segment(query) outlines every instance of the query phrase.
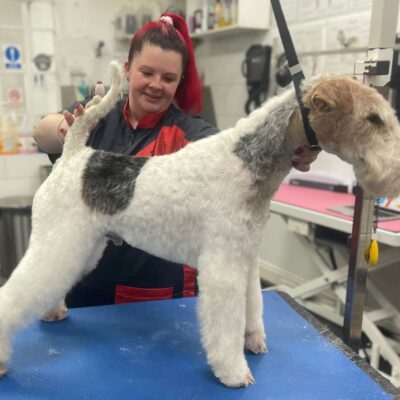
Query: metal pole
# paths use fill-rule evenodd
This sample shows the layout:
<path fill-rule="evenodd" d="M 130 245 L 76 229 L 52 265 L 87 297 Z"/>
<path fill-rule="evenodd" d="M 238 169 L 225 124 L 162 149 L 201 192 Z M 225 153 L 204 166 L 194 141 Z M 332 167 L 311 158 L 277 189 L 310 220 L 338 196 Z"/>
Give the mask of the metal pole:
<path fill-rule="evenodd" d="M 374 211 L 374 199 L 366 196 L 362 188 L 358 185 L 356 188 L 356 197 L 352 233 L 349 261 L 346 298 L 344 314 L 344 341 L 356 351 L 358 351 L 362 332 L 362 322 L 365 299 L 368 269 L 368 265 L 364 257 L 364 250 L 370 242 L 371 238 L 371 230 Z"/>
<path fill-rule="evenodd" d="M 365 301 L 368 267 L 364 257 L 364 251 L 371 241 L 372 225 L 374 210 L 374 199 L 365 195 L 362 187 L 357 187 L 351 244 L 349 260 L 346 300 L 344 314 L 344 321 L 343 334 L 345 342 L 356 351 L 359 349 L 362 331 L 362 323 Z M 369 41 L 369 48 L 367 59 L 364 63 L 364 75 L 368 84 L 379 87 L 384 86 L 390 79 L 393 49 L 395 38 L 398 12 L 399 0 L 373 0 Z M 378 75 L 379 68 L 375 68 L 374 62 L 390 63 L 388 71 L 385 75 Z"/>

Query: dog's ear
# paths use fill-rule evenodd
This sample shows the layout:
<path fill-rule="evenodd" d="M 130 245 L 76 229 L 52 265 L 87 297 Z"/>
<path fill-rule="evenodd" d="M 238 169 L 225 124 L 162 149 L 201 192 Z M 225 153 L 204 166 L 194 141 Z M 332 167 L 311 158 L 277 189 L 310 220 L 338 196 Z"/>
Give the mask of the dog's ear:
<path fill-rule="evenodd" d="M 311 102 L 312 106 L 320 111 L 324 111 L 326 112 L 330 111 L 334 108 L 334 104 L 328 100 L 330 99 L 326 97 L 325 98 L 323 94 L 316 92 L 318 93 L 313 93 L 311 97 Z"/>
<path fill-rule="evenodd" d="M 313 108 L 318 111 L 325 112 L 335 111 L 343 113 L 351 113 L 353 108 L 353 102 L 348 78 L 344 79 L 334 77 L 322 81 L 312 88 L 307 99 L 304 100 L 308 102 L 308 107 Z"/>

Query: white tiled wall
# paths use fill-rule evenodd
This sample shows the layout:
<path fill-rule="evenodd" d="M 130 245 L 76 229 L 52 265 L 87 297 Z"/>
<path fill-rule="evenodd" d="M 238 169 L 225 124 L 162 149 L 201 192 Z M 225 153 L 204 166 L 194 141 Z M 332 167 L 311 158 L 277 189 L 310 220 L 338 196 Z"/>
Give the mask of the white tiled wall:
<path fill-rule="evenodd" d="M 42 166 L 51 165 L 46 154 L 33 154 L 31 155 L 14 155 L 0 156 L 0 198 L 15 196 L 33 196 L 40 184 L 40 167 Z"/>
<path fill-rule="evenodd" d="M 237 120 L 245 115 L 244 106 L 247 96 L 245 80 L 241 72 L 241 65 L 247 49 L 254 44 L 271 44 L 281 47 L 273 17 L 271 31 L 263 33 L 252 33 L 229 36 L 203 38 L 201 43 L 196 47 L 196 60 L 200 73 L 204 75 L 204 83 L 211 87 L 218 128 L 224 129 L 233 125 Z M 354 0 L 329 2 L 330 6 L 341 5 L 339 9 L 333 11 L 331 15 L 314 9 L 312 15 L 301 13 L 297 9 L 304 10 L 307 5 L 318 4 L 321 9 L 328 5 L 328 2 L 314 2 L 303 0 L 281 0 L 285 10 L 292 7 L 291 17 L 287 19 L 298 52 L 315 51 L 330 49 L 336 44 L 339 22 L 347 28 L 346 35 L 350 37 L 356 35 L 364 40 L 358 46 L 367 45 L 369 22 L 369 14 L 372 2 L 367 0 L 360 2 Z M 284 275 L 289 272 L 296 276 L 311 278 L 317 275 L 312 260 L 305 255 L 293 261 L 293 254 L 299 254 L 296 249 L 301 252 L 301 247 L 296 236 L 287 231 L 287 226 L 276 216 L 270 220 L 260 247 L 259 255 L 266 265 L 272 265 Z M 352 64 L 363 54 L 357 54 L 352 57 L 343 55 L 303 57 L 302 62 L 307 76 L 314 73 L 334 72 L 352 73 Z M 354 176 L 351 166 L 326 153 L 322 153 L 311 166 L 312 172 L 319 173 L 341 175 L 345 179 L 351 180 Z M 274 65 L 276 55 L 272 54 Z M 274 85 L 272 75 L 270 85 Z M 356 23 L 351 25 L 355 17 Z M 294 251 L 287 252 L 288 248 Z"/>
<path fill-rule="evenodd" d="M 271 27 L 268 32 L 248 33 L 243 32 L 230 36 L 204 38 L 196 48 L 196 62 L 200 72 L 204 77 L 205 84 L 211 87 L 218 129 L 224 129 L 234 125 L 239 118 L 245 116 L 244 105 L 248 95 L 247 93 L 245 79 L 242 75 L 241 66 L 248 48 L 254 44 L 273 44 L 274 51 L 272 57 L 270 88 L 269 93 L 273 93 L 276 88 L 273 72 L 275 68 L 276 53 L 283 51 L 273 17 Z M 287 20 L 298 52 L 324 50 L 333 46 L 331 42 L 336 41 L 337 33 L 334 28 L 338 20 L 345 20 L 346 24 L 342 22 L 349 30 L 348 36 L 356 34 L 362 39 L 358 46 L 365 45 L 368 38 L 369 18 L 372 1 L 365 1 L 362 6 L 356 6 L 354 1 L 350 3 L 338 2 L 342 5 L 330 15 L 321 11 L 315 11 L 313 16 L 300 18 L 298 8 L 303 10 L 306 5 L 312 2 L 286 0 L 282 2 L 284 9 L 292 5 L 292 17 Z M 302 62 L 306 75 L 329 72 L 344 73 L 352 73 L 352 66 L 355 60 L 361 58 L 362 54 L 356 53 L 352 55 L 340 55 L 312 57 L 303 57 Z M 341 175 L 350 180 L 354 179 L 354 174 L 350 165 L 341 161 L 335 156 L 324 153 L 319 156 L 317 161 L 311 165 L 311 170 L 318 172 L 322 171 Z M 359 18 L 359 22 L 353 29 L 350 23 L 354 17 Z"/>
<path fill-rule="evenodd" d="M 244 107 L 247 96 L 246 83 L 241 71 L 241 66 L 244 59 L 246 50 L 253 44 L 265 44 L 268 36 L 266 33 L 256 33 L 244 33 L 230 37 L 214 38 L 210 40 L 204 40 L 201 44 L 196 47 L 196 62 L 200 73 L 204 78 L 204 84 L 211 87 L 212 96 L 216 115 L 218 128 L 223 129 L 230 127 L 240 118 L 245 116 Z"/>

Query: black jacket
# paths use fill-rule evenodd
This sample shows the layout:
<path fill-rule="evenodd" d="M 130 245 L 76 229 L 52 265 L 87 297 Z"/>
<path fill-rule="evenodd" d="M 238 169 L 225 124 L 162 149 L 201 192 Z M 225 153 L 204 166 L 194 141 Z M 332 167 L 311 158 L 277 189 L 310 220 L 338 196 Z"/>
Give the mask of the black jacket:
<path fill-rule="evenodd" d="M 69 293 L 66 300 L 68 307 L 89 306 L 138 301 L 187 296 L 192 296 L 196 294 L 196 270 L 190 267 L 165 261 L 132 247 L 125 243 L 120 246 L 116 246 L 110 241 L 103 255 L 96 268 L 79 282 Z M 216 133 L 217 129 L 197 117 L 192 117 L 172 106 L 164 113 L 146 116 L 140 120 L 137 128 L 133 130 L 126 117 L 126 102 L 121 100 L 104 119 L 100 121 L 89 137 L 88 143 L 91 147 L 117 153 L 129 154 L 137 156 L 154 156 L 172 153 L 182 148 L 188 143 Z M 53 162 L 58 155 L 48 155 Z"/>

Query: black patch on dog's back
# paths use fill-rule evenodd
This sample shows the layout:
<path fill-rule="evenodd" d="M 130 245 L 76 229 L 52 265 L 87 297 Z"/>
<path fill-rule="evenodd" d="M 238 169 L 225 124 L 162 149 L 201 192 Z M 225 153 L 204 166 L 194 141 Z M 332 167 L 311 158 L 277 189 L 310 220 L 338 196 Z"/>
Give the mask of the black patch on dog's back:
<path fill-rule="evenodd" d="M 135 188 L 136 179 L 144 165 L 149 159 L 145 157 L 136 157 L 120 155 L 102 151 L 96 151 L 89 159 L 84 171 L 82 179 L 82 196 L 83 200 L 88 207 L 94 211 L 100 212 L 105 214 L 112 215 L 125 209 L 133 197 Z"/>

